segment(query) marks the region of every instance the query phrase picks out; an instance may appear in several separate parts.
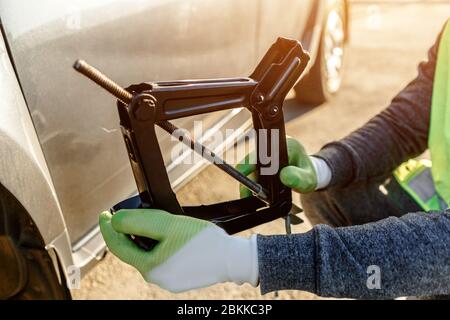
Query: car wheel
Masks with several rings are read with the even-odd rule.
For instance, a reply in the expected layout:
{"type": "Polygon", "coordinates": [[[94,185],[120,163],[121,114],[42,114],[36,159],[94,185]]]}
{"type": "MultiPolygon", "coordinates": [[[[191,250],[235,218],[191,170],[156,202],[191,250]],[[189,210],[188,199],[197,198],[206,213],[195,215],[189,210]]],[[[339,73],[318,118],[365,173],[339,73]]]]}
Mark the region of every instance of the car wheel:
{"type": "Polygon", "coordinates": [[[26,300],[43,299],[71,299],[70,292],[65,285],[61,285],[58,280],[58,277],[51,259],[44,247],[44,242],[36,226],[26,211],[14,197],[13,195],[0,185],[0,280],[0,299],[26,300]]]}
{"type": "Polygon", "coordinates": [[[298,84],[295,89],[298,100],[302,103],[313,105],[317,105],[326,101],[339,90],[342,80],[342,75],[344,58],[346,35],[346,19],[347,13],[345,0],[339,0],[333,2],[328,11],[323,28],[318,54],[314,64],[307,75],[298,84]]]}

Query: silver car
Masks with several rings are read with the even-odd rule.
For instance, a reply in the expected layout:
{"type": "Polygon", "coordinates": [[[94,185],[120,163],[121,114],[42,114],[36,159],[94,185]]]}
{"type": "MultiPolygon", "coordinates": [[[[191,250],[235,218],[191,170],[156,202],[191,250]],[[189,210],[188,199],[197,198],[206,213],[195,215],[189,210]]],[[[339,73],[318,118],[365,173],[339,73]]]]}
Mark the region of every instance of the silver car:
{"type": "MultiPolygon", "coordinates": [[[[229,0],[225,1],[201,0],[81,0],[71,1],[49,0],[0,0],[0,215],[0,298],[29,299],[59,299],[70,298],[71,279],[85,272],[104,256],[106,250],[97,223],[99,213],[133,194],[136,188],[119,128],[118,117],[111,97],[72,71],[71,65],[80,56],[93,64],[124,86],[142,81],[248,76],[262,56],[278,36],[299,39],[312,56],[308,74],[298,84],[297,96],[302,102],[317,104],[326,100],[339,89],[345,41],[347,37],[348,8],[345,0],[229,0]]],[[[209,130],[222,131],[228,128],[248,128],[251,124],[248,114],[240,109],[200,117],[209,130]]],[[[203,167],[204,163],[189,165],[172,163],[166,154],[166,163],[173,188],[178,188],[203,167]]],[[[162,150],[169,150],[171,141],[161,135],[162,150]]],[[[179,126],[189,129],[193,119],[178,122],[179,126]]],[[[228,148],[225,143],[216,150],[228,148]]]]}

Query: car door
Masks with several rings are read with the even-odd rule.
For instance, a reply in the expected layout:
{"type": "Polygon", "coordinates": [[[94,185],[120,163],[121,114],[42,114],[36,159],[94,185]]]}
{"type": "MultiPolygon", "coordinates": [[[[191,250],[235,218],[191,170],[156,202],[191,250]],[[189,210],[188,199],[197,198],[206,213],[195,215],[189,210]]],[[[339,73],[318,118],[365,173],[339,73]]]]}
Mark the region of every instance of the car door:
{"type": "Polygon", "coordinates": [[[300,40],[303,33],[309,17],[316,2],[321,2],[318,0],[284,0],[282,1],[260,0],[260,18],[259,22],[260,26],[259,35],[258,53],[261,57],[265,52],[270,44],[274,42],[276,38],[280,36],[300,40]]]}
{"type": "MultiPolygon", "coordinates": [[[[120,132],[114,99],[74,72],[70,67],[77,58],[85,59],[124,86],[145,81],[235,76],[248,74],[254,65],[256,53],[256,0],[245,1],[237,0],[218,1],[210,0],[81,0],[71,1],[49,0],[0,0],[0,15],[26,100],[36,128],[66,221],[71,241],[76,242],[97,225],[98,213],[129,196],[135,191],[135,186],[120,132]]],[[[225,115],[216,114],[203,119],[206,126],[212,126],[225,115]]],[[[170,149],[167,136],[162,142],[162,149],[166,151],[170,149]]]]}

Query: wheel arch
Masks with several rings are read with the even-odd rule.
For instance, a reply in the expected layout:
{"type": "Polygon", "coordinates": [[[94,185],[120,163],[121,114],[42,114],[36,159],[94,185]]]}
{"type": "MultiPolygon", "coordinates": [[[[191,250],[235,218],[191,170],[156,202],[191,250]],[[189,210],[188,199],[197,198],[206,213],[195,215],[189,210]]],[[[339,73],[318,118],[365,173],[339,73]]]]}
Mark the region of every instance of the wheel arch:
{"type": "MultiPolygon", "coordinates": [[[[307,69],[308,70],[313,66],[317,57],[325,21],[324,20],[324,14],[333,3],[341,0],[324,0],[320,1],[314,1],[312,7],[311,11],[312,13],[309,18],[306,24],[305,31],[300,40],[306,49],[310,52],[311,56],[311,60],[307,69]]],[[[349,40],[350,33],[349,22],[349,15],[350,13],[348,0],[343,0],[345,8],[345,23],[346,23],[345,38],[346,44],[349,40]]]]}
{"type": "Polygon", "coordinates": [[[0,144],[1,148],[0,159],[0,183],[21,205],[36,225],[47,249],[55,251],[54,258],[59,257],[64,267],[72,264],[71,247],[65,223],[57,197],[37,135],[17,78],[13,68],[3,36],[0,33],[0,97],[0,144]]]}

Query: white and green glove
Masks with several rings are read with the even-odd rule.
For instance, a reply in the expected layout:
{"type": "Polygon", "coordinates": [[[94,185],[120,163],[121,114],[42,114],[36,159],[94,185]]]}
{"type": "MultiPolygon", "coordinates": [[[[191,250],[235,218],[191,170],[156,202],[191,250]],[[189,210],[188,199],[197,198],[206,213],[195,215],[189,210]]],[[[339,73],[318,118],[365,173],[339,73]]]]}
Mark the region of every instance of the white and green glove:
{"type": "MultiPolygon", "coordinates": [[[[287,136],[287,148],[289,165],[281,170],[280,175],[281,182],[286,186],[300,193],[310,193],[320,189],[326,188],[330,183],[332,175],[331,170],[325,161],[319,158],[307,155],[305,148],[300,142],[293,138],[287,136]]],[[[255,180],[256,164],[256,153],[250,153],[242,162],[236,166],[237,170],[255,180]]],[[[242,185],[240,187],[240,193],[241,199],[252,195],[251,191],[242,185]]]]}
{"type": "Polygon", "coordinates": [[[209,222],[185,216],[173,215],[161,210],[151,209],[139,209],[137,210],[121,210],[112,216],[109,212],[103,212],[100,216],[99,221],[102,234],[110,251],[123,261],[135,267],[146,280],[172,292],[180,292],[224,282],[233,282],[237,284],[249,283],[256,287],[259,279],[256,235],[248,239],[228,235],[224,230],[209,222]],[[160,242],[150,251],[141,250],[126,234],[151,238],[160,242]]]}

